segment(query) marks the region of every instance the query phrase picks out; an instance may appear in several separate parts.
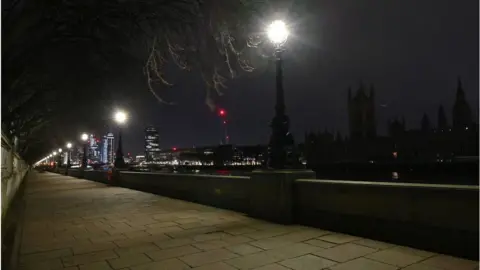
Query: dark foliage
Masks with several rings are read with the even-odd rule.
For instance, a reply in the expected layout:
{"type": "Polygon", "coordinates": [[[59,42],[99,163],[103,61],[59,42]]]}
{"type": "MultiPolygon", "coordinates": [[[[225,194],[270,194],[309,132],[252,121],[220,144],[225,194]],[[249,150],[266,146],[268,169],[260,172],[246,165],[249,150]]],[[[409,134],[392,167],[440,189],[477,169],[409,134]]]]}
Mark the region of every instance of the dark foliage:
{"type": "Polygon", "coordinates": [[[14,0],[3,3],[2,62],[2,129],[9,137],[19,137],[21,155],[31,161],[61,139],[48,129],[62,125],[69,130],[68,119],[75,118],[80,122],[87,109],[83,105],[88,94],[95,93],[100,100],[108,98],[108,93],[103,93],[100,86],[103,79],[121,72],[122,63],[135,63],[144,69],[149,90],[159,101],[164,102],[157,93],[158,88],[169,84],[162,71],[168,62],[172,62],[182,69],[200,72],[206,84],[207,102],[212,107],[211,98],[212,93],[219,93],[226,79],[234,77],[241,71],[252,71],[253,67],[249,63],[247,49],[256,48],[262,43],[262,34],[251,29],[259,29],[259,16],[267,6],[262,0],[106,0],[102,1],[80,0],[14,0]],[[144,46],[144,53],[136,53],[139,46],[144,46]]]}

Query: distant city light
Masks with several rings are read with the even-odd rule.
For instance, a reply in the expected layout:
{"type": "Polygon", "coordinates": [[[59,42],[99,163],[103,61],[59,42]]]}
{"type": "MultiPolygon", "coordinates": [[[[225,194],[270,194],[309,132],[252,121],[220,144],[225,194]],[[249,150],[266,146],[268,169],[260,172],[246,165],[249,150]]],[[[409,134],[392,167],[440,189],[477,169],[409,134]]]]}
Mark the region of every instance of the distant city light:
{"type": "Polygon", "coordinates": [[[83,141],[87,141],[88,139],[88,134],[84,133],[81,135],[81,140],[83,141]]]}
{"type": "Polygon", "coordinates": [[[60,149],[59,147],[58,152],[61,153],[62,151],[61,147],[60,149]]]}
{"type": "Polygon", "coordinates": [[[67,143],[66,146],[69,150],[72,146],[72,144],[71,143],[67,143]]]}

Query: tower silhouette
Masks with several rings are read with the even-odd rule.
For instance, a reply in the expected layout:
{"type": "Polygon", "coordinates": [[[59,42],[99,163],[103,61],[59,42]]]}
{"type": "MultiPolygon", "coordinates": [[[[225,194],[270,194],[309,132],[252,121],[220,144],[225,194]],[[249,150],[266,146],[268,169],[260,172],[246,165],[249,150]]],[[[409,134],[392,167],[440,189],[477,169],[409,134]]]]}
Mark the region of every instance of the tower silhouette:
{"type": "Polygon", "coordinates": [[[469,104],[467,103],[465,95],[460,78],[458,78],[456,98],[453,108],[452,116],[453,124],[453,128],[456,130],[462,130],[468,127],[472,124],[472,113],[469,104]]]}
{"type": "Polygon", "coordinates": [[[364,83],[360,83],[359,89],[354,97],[352,97],[351,88],[349,88],[348,93],[348,100],[349,124],[350,138],[354,140],[359,139],[372,139],[376,137],[375,107],[374,94],[375,91],[373,85],[370,88],[369,95],[366,94],[366,90],[363,84],[364,83]]]}
{"type": "Polygon", "coordinates": [[[426,113],[424,113],[422,118],[421,121],[421,131],[424,132],[429,132],[431,130],[431,126],[430,121],[426,113]]]}
{"type": "Polygon", "coordinates": [[[437,123],[437,129],[441,131],[446,131],[448,127],[447,121],[444,109],[442,105],[440,105],[438,110],[437,123]]]}

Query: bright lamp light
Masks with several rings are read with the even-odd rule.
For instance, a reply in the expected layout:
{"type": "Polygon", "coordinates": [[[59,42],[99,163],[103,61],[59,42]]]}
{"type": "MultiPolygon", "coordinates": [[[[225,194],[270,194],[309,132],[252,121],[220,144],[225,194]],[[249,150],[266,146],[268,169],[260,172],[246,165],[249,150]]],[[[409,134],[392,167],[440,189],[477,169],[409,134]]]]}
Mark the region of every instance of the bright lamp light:
{"type": "Polygon", "coordinates": [[[67,143],[66,146],[69,150],[72,146],[72,144],[71,143],[67,143]]]}
{"type": "Polygon", "coordinates": [[[58,152],[61,153],[62,151],[61,147],[60,149],[59,147],[58,152]]]}
{"type": "Polygon", "coordinates": [[[81,135],[81,140],[83,141],[87,141],[88,139],[88,134],[84,133],[81,135]]]}
{"type": "Polygon", "coordinates": [[[114,116],[115,121],[120,124],[122,124],[126,121],[127,117],[126,113],[122,111],[117,111],[114,116]]]}
{"type": "Polygon", "coordinates": [[[58,153],[54,151],[53,153],[53,157],[54,156],[58,153]]]}
{"type": "Polygon", "coordinates": [[[275,20],[269,25],[267,29],[267,33],[268,37],[272,43],[276,44],[276,45],[284,43],[287,39],[289,34],[289,32],[286,25],[283,21],[279,20],[275,20]]]}

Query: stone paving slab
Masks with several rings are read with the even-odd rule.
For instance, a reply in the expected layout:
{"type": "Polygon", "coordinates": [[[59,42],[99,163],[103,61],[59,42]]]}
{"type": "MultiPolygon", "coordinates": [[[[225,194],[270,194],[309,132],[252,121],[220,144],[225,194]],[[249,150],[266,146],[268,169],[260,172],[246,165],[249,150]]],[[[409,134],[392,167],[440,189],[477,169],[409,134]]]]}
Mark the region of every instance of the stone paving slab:
{"type": "Polygon", "coordinates": [[[284,226],[253,219],[243,214],[119,187],[111,187],[98,183],[50,173],[34,174],[27,185],[25,193],[26,206],[20,260],[20,269],[51,270],[63,269],[120,270],[152,270],[156,269],[175,270],[191,269],[218,270],[250,269],[277,270],[285,269],[306,270],[312,269],[341,270],[471,270],[478,269],[478,262],[453,257],[334,232],[301,226],[284,226]]]}

